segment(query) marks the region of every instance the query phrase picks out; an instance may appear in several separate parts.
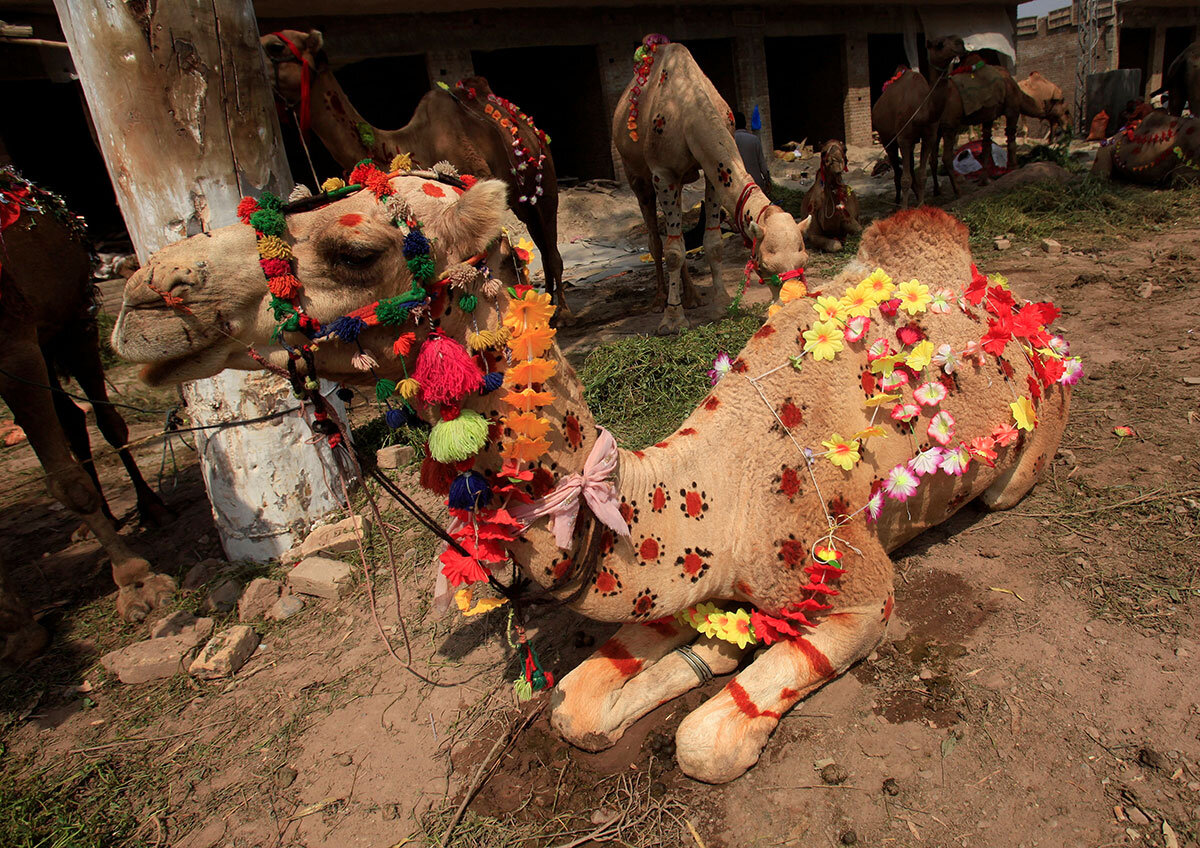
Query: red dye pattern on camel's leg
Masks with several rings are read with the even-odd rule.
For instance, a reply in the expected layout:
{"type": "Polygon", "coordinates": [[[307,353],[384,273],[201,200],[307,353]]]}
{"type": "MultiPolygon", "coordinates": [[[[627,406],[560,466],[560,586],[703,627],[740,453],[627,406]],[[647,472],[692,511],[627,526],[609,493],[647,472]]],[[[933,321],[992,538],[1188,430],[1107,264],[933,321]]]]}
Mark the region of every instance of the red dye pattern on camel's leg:
{"type": "Polygon", "coordinates": [[[756,706],[742,685],[735,679],[727,684],[726,688],[740,712],[752,719],[762,717],[770,718],[778,720],[781,714],[769,710],[763,711],[756,706]]]}
{"type": "Polygon", "coordinates": [[[600,655],[608,659],[623,677],[631,677],[637,674],[643,667],[643,662],[632,656],[625,647],[614,639],[610,639],[599,648],[600,655]]]}
{"type": "Polygon", "coordinates": [[[792,644],[805,656],[808,661],[815,678],[814,682],[834,676],[834,668],[824,653],[813,645],[805,638],[799,638],[794,640],[792,644]]]}
{"type": "Polygon", "coordinates": [[[644,623],[646,626],[654,630],[664,636],[670,637],[677,634],[678,629],[673,619],[660,619],[644,623]]]}

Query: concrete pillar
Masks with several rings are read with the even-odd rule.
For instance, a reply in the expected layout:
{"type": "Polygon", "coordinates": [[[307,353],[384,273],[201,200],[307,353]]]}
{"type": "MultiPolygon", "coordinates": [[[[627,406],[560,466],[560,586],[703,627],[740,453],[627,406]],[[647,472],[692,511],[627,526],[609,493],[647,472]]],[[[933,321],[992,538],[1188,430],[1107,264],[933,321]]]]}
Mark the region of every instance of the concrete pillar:
{"type": "MultiPolygon", "coordinates": [[[[633,50],[627,42],[619,41],[601,42],[596,48],[601,80],[601,90],[604,118],[612,126],[613,117],[625,88],[633,75],[633,50]]],[[[624,181],[624,170],[616,149],[614,136],[610,142],[610,147],[613,165],[614,178],[619,182],[624,181]]]]}
{"type": "Polygon", "coordinates": [[[744,112],[749,123],[755,106],[759,107],[762,125],[759,135],[768,157],[774,149],[764,38],[761,27],[735,37],[734,52],[738,103],[730,106],[735,110],[744,112]]]}
{"type": "Polygon", "coordinates": [[[452,87],[461,79],[474,75],[473,60],[469,49],[447,49],[426,52],[426,59],[427,71],[431,85],[442,82],[452,87]]]}
{"type": "Polygon", "coordinates": [[[872,133],[870,110],[871,109],[868,52],[868,40],[866,34],[847,34],[844,39],[844,52],[847,88],[843,104],[845,136],[845,143],[857,145],[870,145],[872,133]]]}
{"type": "Polygon", "coordinates": [[[1152,38],[1147,79],[1145,85],[1144,98],[1149,102],[1150,92],[1162,87],[1163,73],[1163,67],[1165,56],[1165,45],[1166,27],[1161,24],[1156,24],[1152,38]]]}

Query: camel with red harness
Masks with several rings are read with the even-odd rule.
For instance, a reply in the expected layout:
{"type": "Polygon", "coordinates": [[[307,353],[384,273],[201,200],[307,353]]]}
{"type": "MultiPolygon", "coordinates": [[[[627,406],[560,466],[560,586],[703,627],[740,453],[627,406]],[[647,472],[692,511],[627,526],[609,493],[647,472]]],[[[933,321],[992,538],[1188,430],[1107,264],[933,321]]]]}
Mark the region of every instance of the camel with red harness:
{"type": "Polygon", "coordinates": [[[823,251],[836,252],[840,250],[846,237],[861,232],[862,228],[858,220],[858,201],[852,189],[845,184],[843,175],[847,169],[845,144],[837,140],[832,140],[823,145],[817,179],[804,196],[800,213],[812,222],[806,233],[809,244],[823,251]]]}

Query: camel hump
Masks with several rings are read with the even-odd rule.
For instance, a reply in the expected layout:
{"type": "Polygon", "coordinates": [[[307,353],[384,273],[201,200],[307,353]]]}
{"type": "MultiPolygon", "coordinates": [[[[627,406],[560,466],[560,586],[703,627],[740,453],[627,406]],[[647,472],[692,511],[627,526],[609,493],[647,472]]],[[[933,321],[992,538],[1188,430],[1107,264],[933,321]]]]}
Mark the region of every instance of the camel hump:
{"type": "Polygon", "coordinates": [[[480,98],[486,99],[488,95],[493,93],[489,83],[485,77],[477,75],[462,78],[456,86],[459,90],[464,90],[472,94],[472,99],[480,98]]]}
{"type": "Polygon", "coordinates": [[[898,282],[916,278],[926,285],[958,288],[971,279],[971,259],[966,225],[948,213],[935,207],[924,206],[899,212],[890,217],[871,224],[863,233],[857,261],[868,272],[879,266],[898,282]]]}

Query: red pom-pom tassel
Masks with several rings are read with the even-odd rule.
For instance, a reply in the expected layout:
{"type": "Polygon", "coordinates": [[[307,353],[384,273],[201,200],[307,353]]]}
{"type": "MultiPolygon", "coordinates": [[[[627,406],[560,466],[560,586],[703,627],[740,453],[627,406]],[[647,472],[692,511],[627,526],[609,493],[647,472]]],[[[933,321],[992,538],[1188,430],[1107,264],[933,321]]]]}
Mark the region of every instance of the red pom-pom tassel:
{"type": "Polygon", "coordinates": [[[421,399],[427,403],[455,404],[463,397],[478,390],[483,385],[483,375],[480,367],[460,343],[439,333],[431,335],[421,347],[413,376],[421,385],[421,399]]]}
{"type": "Polygon", "coordinates": [[[277,258],[260,259],[260,265],[262,268],[265,276],[269,278],[292,273],[292,267],[289,260],[277,258]]]}
{"type": "Polygon", "coordinates": [[[272,277],[267,280],[268,288],[273,295],[285,300],[291,300],[298,294],[301,288],[301,283],[296,277],[290,274],[284,274],[272,277]]]}
{"type": "Polygon", "coordinates": [[[257,200],[252,197],[243,197],[237,206],[236,213],[238,217],[243,223],[248,224],[250,218],[255,212],[259,211],[259,206],[257,200]]]}

